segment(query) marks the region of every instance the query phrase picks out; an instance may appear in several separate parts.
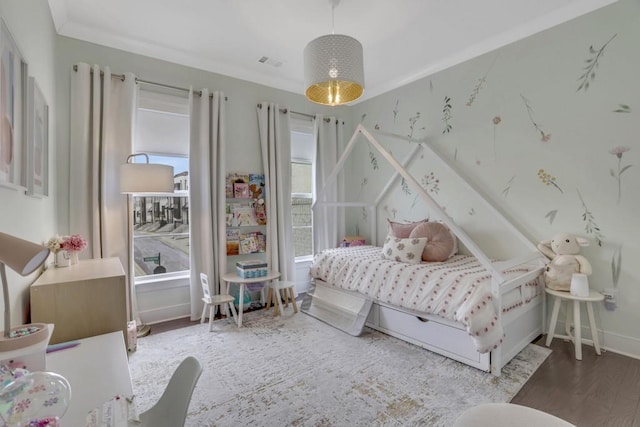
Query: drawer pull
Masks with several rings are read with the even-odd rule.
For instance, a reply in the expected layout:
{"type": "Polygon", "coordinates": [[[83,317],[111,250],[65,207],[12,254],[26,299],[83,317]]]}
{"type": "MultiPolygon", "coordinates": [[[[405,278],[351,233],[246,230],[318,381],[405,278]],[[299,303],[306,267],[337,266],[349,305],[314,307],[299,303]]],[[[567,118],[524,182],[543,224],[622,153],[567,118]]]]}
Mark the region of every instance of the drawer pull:
{"type": "Polygon", "coordinates": [[[416,316],[416,317],[419,321],[424,323],[429,322],[429,319],[426,319],[419,316],[416,316]]]}

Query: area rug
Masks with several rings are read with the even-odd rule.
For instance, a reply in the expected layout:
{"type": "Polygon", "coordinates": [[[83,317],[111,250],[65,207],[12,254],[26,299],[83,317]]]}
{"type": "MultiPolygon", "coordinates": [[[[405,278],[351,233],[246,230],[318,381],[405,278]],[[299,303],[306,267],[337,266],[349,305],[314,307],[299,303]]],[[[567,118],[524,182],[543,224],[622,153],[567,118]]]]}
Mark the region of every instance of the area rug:
{"type": "Polygon", "coordinates": [[[488,402],[508,402],[550,353],[548,349],[530,344],[503,369],[501,377],[497,377],[389,336],[367,328],[360,337],[353,337],[303,313],[273,318],[272,313],[264,309],[245,314],[242,328],[238,328],[228,319],[216,320],[213,333],[208,331],[208,324],[191,326],[149,336],[138,340],[138,351],[130,355],[129,363],[137,409],[143,411],[153,405],[159,398],[175,368],[187,355],[195,356],[203,364],[203,373],[194,391],[185,426],[411,426],[450,426],[460,413],[471,406],[488,402]]]}

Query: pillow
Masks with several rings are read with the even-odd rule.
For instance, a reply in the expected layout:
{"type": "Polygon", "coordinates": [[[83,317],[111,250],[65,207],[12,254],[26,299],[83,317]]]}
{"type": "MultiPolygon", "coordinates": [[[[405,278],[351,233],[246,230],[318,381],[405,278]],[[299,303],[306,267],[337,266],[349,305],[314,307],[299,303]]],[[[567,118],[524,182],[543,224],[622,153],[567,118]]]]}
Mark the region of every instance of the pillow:
{"type": "Polygon", "coordinates": [[[421,257],[422,261],[435,262],[440,262],[446,260],[457,252],[456,238],[446,225],[436,222],[426,222],[415,227],[410,234],[410,238],[426,238],[427,242],[421,257]]]}
{"type": "Polygon", "coordinates": [[[388,235],[385,241],[382,252],[382,258],[399,262],[403,262],[412,264],[416,264],[421,262],[422,253],[427,242],[427,238],[410,238],[404,239],[395,237],[388,235]]]}
{"type": "Polygon", "coordinates": [[[393,237],[402,238],[408,238],[413,229],[417,226],[423,223],[428,221],[427,219],[415,222],[403,223],[394,222],[388,219],[388,234],[393,237]]]}

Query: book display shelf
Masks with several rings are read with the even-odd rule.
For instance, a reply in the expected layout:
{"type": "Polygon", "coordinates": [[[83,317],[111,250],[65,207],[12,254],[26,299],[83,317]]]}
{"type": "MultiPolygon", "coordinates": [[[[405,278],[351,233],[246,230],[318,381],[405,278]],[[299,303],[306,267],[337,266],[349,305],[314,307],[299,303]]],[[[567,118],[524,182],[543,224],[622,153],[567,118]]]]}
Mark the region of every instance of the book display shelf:
{"type": "Polygon", "coordinates": [[[228,256],[235,256],[264,253],[266,249],[266,231],[267,217],[265,207],[265,180],[263,174],[241,173],[228,173],[226,179],[226,205],[225,209],[226,233],[226,250],[228,256]]]}

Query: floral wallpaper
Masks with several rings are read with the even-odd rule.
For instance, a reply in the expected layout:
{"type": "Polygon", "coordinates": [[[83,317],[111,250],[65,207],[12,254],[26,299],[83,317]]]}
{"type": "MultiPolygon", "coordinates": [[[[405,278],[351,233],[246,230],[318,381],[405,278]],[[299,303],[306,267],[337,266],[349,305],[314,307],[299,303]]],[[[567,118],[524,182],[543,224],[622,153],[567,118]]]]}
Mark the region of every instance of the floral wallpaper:
{"type": "MultiPolygon", "coordinates": [[[[581,251],[595,268],[589,282],[593,289],[615,288],[618,293],[616,307],[598,305],[596,318],[604,334],[604,345],[618,346],[620,351],[640,353],[640,271],[634,268],[640,256],[640,210],[638,157],[640,153],[640,120],[633,105],[640,97],[640,48],[640,2],[623,0],[617,3],[353,106],[350,112],[368,129],[408,137],[409,142],[373,134],[398,160],[404,159],[418,144],[420,148],[406,166],[416,180],[473,239],[499,256],[508,256],[515,246],[510,240],[500,241],[504,233],[483,203],[424,148],[433,147],[534,243],[567,231],[590,239],[591,245],[581,251]]],[[[348,194],[360,201],[374,201],[394,171],[367,142],[354,150],[346,171],[348,194]]],[[[393,189],[378,207],[378,238],[384,240],[386,218],[413,220],[430,215],[405,180],[397,177],[393,189]]],[[[347,232],[369,233],[365,208],[348,214],[347,232]]]]}

